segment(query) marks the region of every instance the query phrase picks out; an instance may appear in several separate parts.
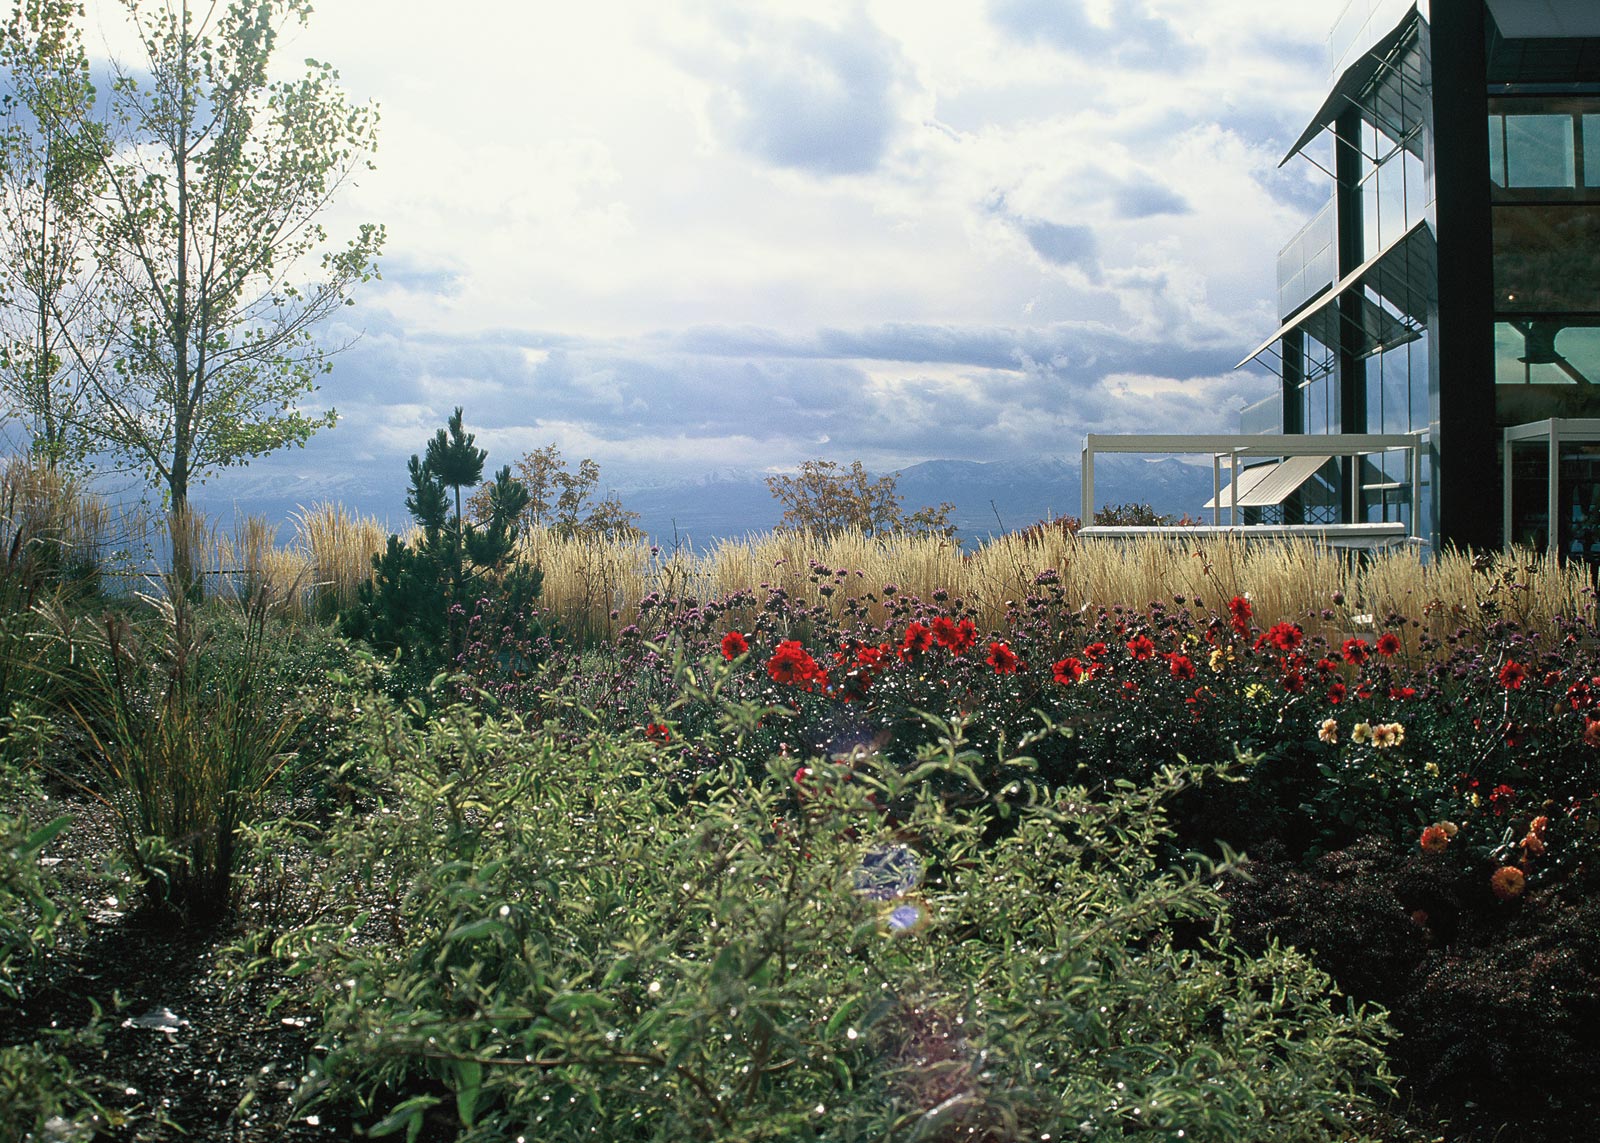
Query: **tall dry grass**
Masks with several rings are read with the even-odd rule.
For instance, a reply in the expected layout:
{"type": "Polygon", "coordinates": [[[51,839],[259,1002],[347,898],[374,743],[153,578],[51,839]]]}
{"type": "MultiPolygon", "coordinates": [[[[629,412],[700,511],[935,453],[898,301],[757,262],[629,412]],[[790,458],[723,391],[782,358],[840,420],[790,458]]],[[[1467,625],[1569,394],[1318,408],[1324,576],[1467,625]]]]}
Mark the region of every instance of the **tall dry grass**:
{"type": "Polygon", "coordinates": [[[309,564],[309,590],[305,605],[311,613],[325,619],[354,603],[359,585],[372,577],[372,557],[385,549],[389,532],[386,526],[375,518],[352,513],[341,505],[323,501],[294,514],[296,533],[295,546],[309,564]]]}
{"type": "Polygon", "coordinates": [[[1060,532],[1000,537],[969,552],[932,537],[881,538],[850,534],[822,538],[778,531],[722,542],[705,554],[662,550],[643,543],[607,543],[542,533],[526,538],[521,554],[544,570],[543,605],[572,631],[599,639],[638,621],[639,601],[651,592],[665,599],[704,601],[747,589],[780,588],[794,598],[840,612],[854,596],[880,619],[884,585],[927,599],[939,590],[972,606],[989,629],[1003,628],[1008,606],[1040,590],[1035,580],[1053,571],[1070,605],[1143,607],[1157,600],[1169,606],[1176,595],[1219,609],[1234,595],[1246,595],[1264,625],[1286,618],[1329,636],[1347,633],[1395,613],[1417,622],[1439,638],[1497,617],[1544,629],[1558,617],[1593,616],[1595,607],[1594,572],[1583,565],[1564,565],[1524,549],[1483,557],[1447,550],[1424,563],[1414,549],[1357,556],[1305,539],[1269,541],[1231,537],[1144,537],[1127,540],[1073,537],[1060,532]]]}
{"type": "MultiPolygon", "coordinates": [[[[1424,563],[1413,549],[1357,556],[1304,538],[1270,542],[1236,537],[1082,538],[1051,530],[1006,535],[968,551],[933,537],[812,536],[793,532],[770,532],[722,542],[705,552],[657,548],[646,542],[608,542],[538,530],[522,539],[518,556],[544,571],[542,605],[571,635],[606,640],[640,619],[640,601],[653,593],[660,601],[704,602],[744,590],[781,589],[795,599],[841,612],[853,596],[880,621],[885,585],[928,600],[938,591],[973,608],[984,627],[1002,630],[1009,605],[1039,591],[1038,576],[1052,571],[1070,606],[1143,608],[1155,600],[1169,606],[1177,595],[1219,610],[1234,595],[1248,595],[1259,623],[1296,620],[1310,631],[1337,637],[1398,613],[1440,637],[1498,618],[1547,629],[1556,618],[1595,615],[1594,571],[1523,549],[1480,556],[1445,550],[1424,563]]],[[[245,583],[293,590],[290,609],[324,620],[351,603],[389,535],[381,522],[324,502],[295,514],[296,536],[287,549],[271,545],[267,523],[247,520],[229,544],[218,544],[208,566],[243,571],[245,583]]]]}
{"type": "Polygon", "coordinates": [[[102,498],[87,490],[71,474],[25,457],[12,457],[0,467],[0,543],[7,549],[28,545],[30,558],[68,574],[89,574],[99,569],[117,538],[112,513],[102,498]]]}
{"type": "Polygon", "coordinates": [[[278,526],[262,516],[240,517],[231,535],[220,531],[212,519],[200,513],[168,514],[159,520],[159,545],[170,551],[174,529],[182,529],[206,591],[248,601],[264,593],[290,615],[325,622],[354,602],[359,585],[372,575],[371,558],[385,548],[389,531],[379,520],[350,512],[341,505],[322,503],[294,512],[294,537],[287,546],[277,544],[278,526]]]}

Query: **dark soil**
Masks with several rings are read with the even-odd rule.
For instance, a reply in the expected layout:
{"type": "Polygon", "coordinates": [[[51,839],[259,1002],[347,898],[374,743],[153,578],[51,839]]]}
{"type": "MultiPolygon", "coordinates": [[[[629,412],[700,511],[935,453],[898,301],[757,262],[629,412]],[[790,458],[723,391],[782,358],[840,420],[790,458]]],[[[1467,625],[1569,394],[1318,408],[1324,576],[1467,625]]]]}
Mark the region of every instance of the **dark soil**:
{"type": "Polygon", "coordinates": [[[1599,876],[1582,866],[1562,872],[1512,901],[1497,901],[1487,887],[1492,863],[1468,868],[1369,836],[1339,851],[1299,860],[1272,843],[1253,852],[1249,880],[1229,886],[1236,932],[1249,947],[1273,939],[1308,950],[1351,998],[1383,1004],[1402,1037],[1388,1052],[1408,1098],[1424,1111],[1415,1118],[1449,1123],[1448,1137],[1476,1143],[1576,1143],[1593,1139],[1600,1119],[1600,893],[1599,876]]]}
{"type": "Polygon", "coordinates": [[[181,1140],[292,1143],[353,1137],[352,1125],[326,1113],[309,1115],[293,1102],[314,1043],[307,1015],[281,1005],[279,990],[263,982],[231,983],[228,951],[244,934],[239,921],[205,925],[131,908],[130,887],[99,872],[113,840],[108,814],[98,805],[75,800],[51,806],[51,816],[71,811],[75,822],[43,854],[60,875],[64,891],[89,903],[84,931],[66,936],[47,958],[18,1005],[0,1005],[0,1044],[50,1042],[52,1031],[81,1030],[84,1034],[67,1040],[62,1054],[106,1114],[96,1138],[158,1143],[181,1140]]]}

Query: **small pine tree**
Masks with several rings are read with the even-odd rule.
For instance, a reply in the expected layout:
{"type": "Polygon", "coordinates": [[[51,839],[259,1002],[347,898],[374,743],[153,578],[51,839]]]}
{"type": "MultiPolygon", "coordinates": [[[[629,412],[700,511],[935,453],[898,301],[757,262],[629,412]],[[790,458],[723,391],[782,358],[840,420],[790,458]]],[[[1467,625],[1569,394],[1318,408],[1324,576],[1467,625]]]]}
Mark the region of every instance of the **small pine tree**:
{"type": "Polygon", "coordinates": [[[400,690],[414,691],[439,671],[456,665],[465,647],[470,617],[490,601],[502,625],[526,622],[526,612],[541,591],[542,571],[515,560],[515,546],[530,493],[505,466],[479,491],[487,510],[478,524],[463,514],[463,492],[481,484],[487,451],[476,448],[474,435],[463,430],[463,411],[459,406],[419,457],[414,454],[409,461],[410,488],[405,505],[423,532],[414,548],[391,534],[385,551],[373,557],[374,577],[360,587],[356,604],[340,617],[343,631],[400,658],[400,690]]]}

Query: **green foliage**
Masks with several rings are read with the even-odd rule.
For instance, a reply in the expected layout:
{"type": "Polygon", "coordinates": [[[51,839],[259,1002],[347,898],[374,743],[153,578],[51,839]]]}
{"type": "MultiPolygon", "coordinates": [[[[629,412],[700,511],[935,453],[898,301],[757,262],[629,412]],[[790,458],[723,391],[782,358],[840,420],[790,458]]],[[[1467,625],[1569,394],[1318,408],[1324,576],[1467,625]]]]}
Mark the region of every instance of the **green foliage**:
{"type": "MultiPolygon", "coordinates": [[[[300,78],[274,79],[273,54],[280,31],[310,18],[308,0],[236,0],[212,7],[127,0],[123,5],[143,54],[134,62],[113,61],[109,90],[90,88],[74,21],[83,17],[78,5],[30,3],[14,23],[3,64],[32,120],[13,132],[11,179],[29,189],[20,208],[48,253],[25,293],[37,317],[33,340],[12,355],[32,393],[69,365],[73,398],[38,396],[96,451],[119,454],[161,489],[175,513],[186,510],[191,484],[212,470],[303,442],[335,417],[302,408],[332,351],[312,338],[312,329],[346,303],[354,286],[373,277],[384,230],[363,224],[343,246],[332,244],[318,217],[345,183],[368,165],[376,140],[376,111],[347,101],[332,67],[310,60],[300,78]],[[42,213],[54,202],[54,228],[42,213]]],[[[187,581],[190,553],[181,538],[174,550],[175,569],[187,581]]]]}
{"type": "MultiPolygon", "coordinates": [[[[525,454],[514,464],[517,477],[529,494],[518,520],[524,533],[538,527],[550,526],[558,536],[620,543],[639,539],[643,534],[637,526],[639,515],[626,509],[613,491],[597,501],[593,498],[600,482],[600,466],[590,458],[581,459],[575,471],[568,467],[555,442],[525,454]]],[[[492,518],[492,506],[486,489],[475,494],[470,502],[473,516],[481,521],[492,518]]]]}
{"type": "Polygon", "coordinates": [[[264,595],[240,605],[243,613],[231,623],[232,641],[219,647],[216,622],[176,589],[163,599],[146,599],[156,616],[106,614],[91,637],[75,632],[77,670],[62,701],[63,715],[78,732],[85,755],[76,769],[71,758],[55,760],[59,772],[112,809],[124,858],[142,879],[153,903],[197,918],[214,915],[230,906],[239,828],[262,814],[269,788],[291,761],[304,718],[295,679],[285,677],[275,654],[276,633],[264,595]]]}
{"type": "Polygon", "coordinates": [[[1167,526],[1178,522],[1174,517],[1156,512],[1149,503],[1126,503],[1128,504],[1104,505],[1094,513],[1094,524],[1109,526],[1167,526]]]}
{"type": "Polygon", "coordinates": [[[94,342],[85,301],[94,277],[88,273],[93,224],[92,202],[104,187],[105,130],[88,116],[94,97],[87,55],[74,19],[83,13],[77,0],[28,0],[15,5],[0,42],[0,64],[11,89],[0,101],[0,275],[0,392],[31,433],[34,454],[51,465],[81,463],[94,438],[87,417],[90,395],[85,371],[72,356],[72,348],[94,342]]]}
{"type": "Polygon", "coordinates": [[[24,804],[36,793],[24,773],[8,762],[0,762],[0,996],[12,1001],[20,1000],[28,974],[37,966],[40,955],[54,943],[60,926],[75,923],[75,913],[57,902],[49,879],[37,861],[43,848],[71,824],[71,817],[59,816],[39,825],[31,821],[24,804]]]}
{"type": "Polygon", "coordinates": [[[475,436],[464,431],[461,408],[456,408],[446,428],[438,431],[421,456],[412,455],[409,465],[411,487],[405,504],[421,528],[421,538],[413,548],[391,534],[386,550],[373,558],[374,577],[359,588],[356,604],[340,617],[345,633],[365,640],[384,653],[400,652],[401,691],[415,692],[438,672],[456,664],[464,648],[469,620],[485,611],[479,601],[490,601],[495,618],[517,624],[538,595],[543,573],[515,560],[515,546],[530,494],[505,466],[480,491],[487,513],[478,524],[463,514],[463,491],[479,484],[487,454],[474,445],[475,436]]]}
{"type": "MultiPolygon", "coordinates": [[[[1123,784],[1109,794],[977,784],[978,759],[950,726],[906,774],[859,752],[847,766],[816,763],[798,775],[784,758],[753,779],[739,765],[683,766],[714,743],[622,746],[602,736],[567,745],[551,731],[453,709],[417,730],[391,705],[369,706],[360,735],[390,794],[379,813],[336,821],[325,834],[319,878],[339,895],[323,921],[282,938],[276,951],[322,1009],[326,1054],[301,1094],[316,1102],[356,1101],[370,1118],[369,1134],[446,1139],[861,1140],[1157,1137],[1223,1141],[1255,1137],[1265,1122],[1278,1140],[1357,1139],[1343,1119],[1386,1085],[1381,1017],[1343,1003],[1329,1005],[1330,982],[1297,953],[1274,947],[1254,959],[1236,951],[1216,885],[1228,862],[1171,861],[1162,802],[1192,777],[1166,770],[1144,790],[1123,784]],[[993,842],[1000,817],[1015,827],[993,842]]],[[[771,712],[725,703],[720,741],[736,743],[771,712]]],[[[719,690],[721,668],[704,668],[696,685],[719,690]]]]}
{"type": "Polygon", "coordinates": [[[955,528],[947,518],[955,505],[945,502],[936,508],[924,507],[907,516],[896,488],[898,476],[892,473],[872,479],[858,459],[847,469],[833,461],[819,459],[803,462],[798,472],[767,477],[768,488],[784,508],[783,527],[825,535],[854,530],[869,536],[898,533],[952,536],[955,528]]]}
{"type": "Polygon", "coordinates": [[[21,1133],[16,1138],[27,1140],[93,1138],[96,1120],[105,1121],[87,1095],[84,1085],[61,1055],[43,1044],[32,1043],[0,1047],[0,1122],[21,1133]]]}

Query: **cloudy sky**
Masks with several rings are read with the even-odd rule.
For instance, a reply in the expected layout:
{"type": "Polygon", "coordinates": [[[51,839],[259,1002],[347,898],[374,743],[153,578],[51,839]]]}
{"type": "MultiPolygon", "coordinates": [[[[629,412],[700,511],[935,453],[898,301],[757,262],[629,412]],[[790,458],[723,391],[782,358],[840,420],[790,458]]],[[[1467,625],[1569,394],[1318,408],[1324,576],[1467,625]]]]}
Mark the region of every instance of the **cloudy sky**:
{"type": "Polygon", "coordinates": [[[804,0],[592,0],[582,5],[541,0],[319,0],[310,24],[281,45],[284,60],[313,56],[338,66],[348,92],[382,107],[377,169],[351,188],[328,218],[335,236],[368,219],[389,229],[382,274],[328,337],[360,336],[323,384],[342,421],[305,450],[258,462],[251,474],[389,470],[403,484],[403,462],[459,403],[496,463],[553,440],[569,457],[593,456],[616,483],[728,469],[781,469],[811,457],[862,460],[879,471],[930,458],[1076,457],[1084,432],[1233,430],[1239,407],[1271,391],[1262,371],[1231,366],[1273,327],[1274,255],[1326,195],[1325,178],[1306,162],[1276,164],[1322,95],[1325,35],[1345,0],[804,0]]]}

